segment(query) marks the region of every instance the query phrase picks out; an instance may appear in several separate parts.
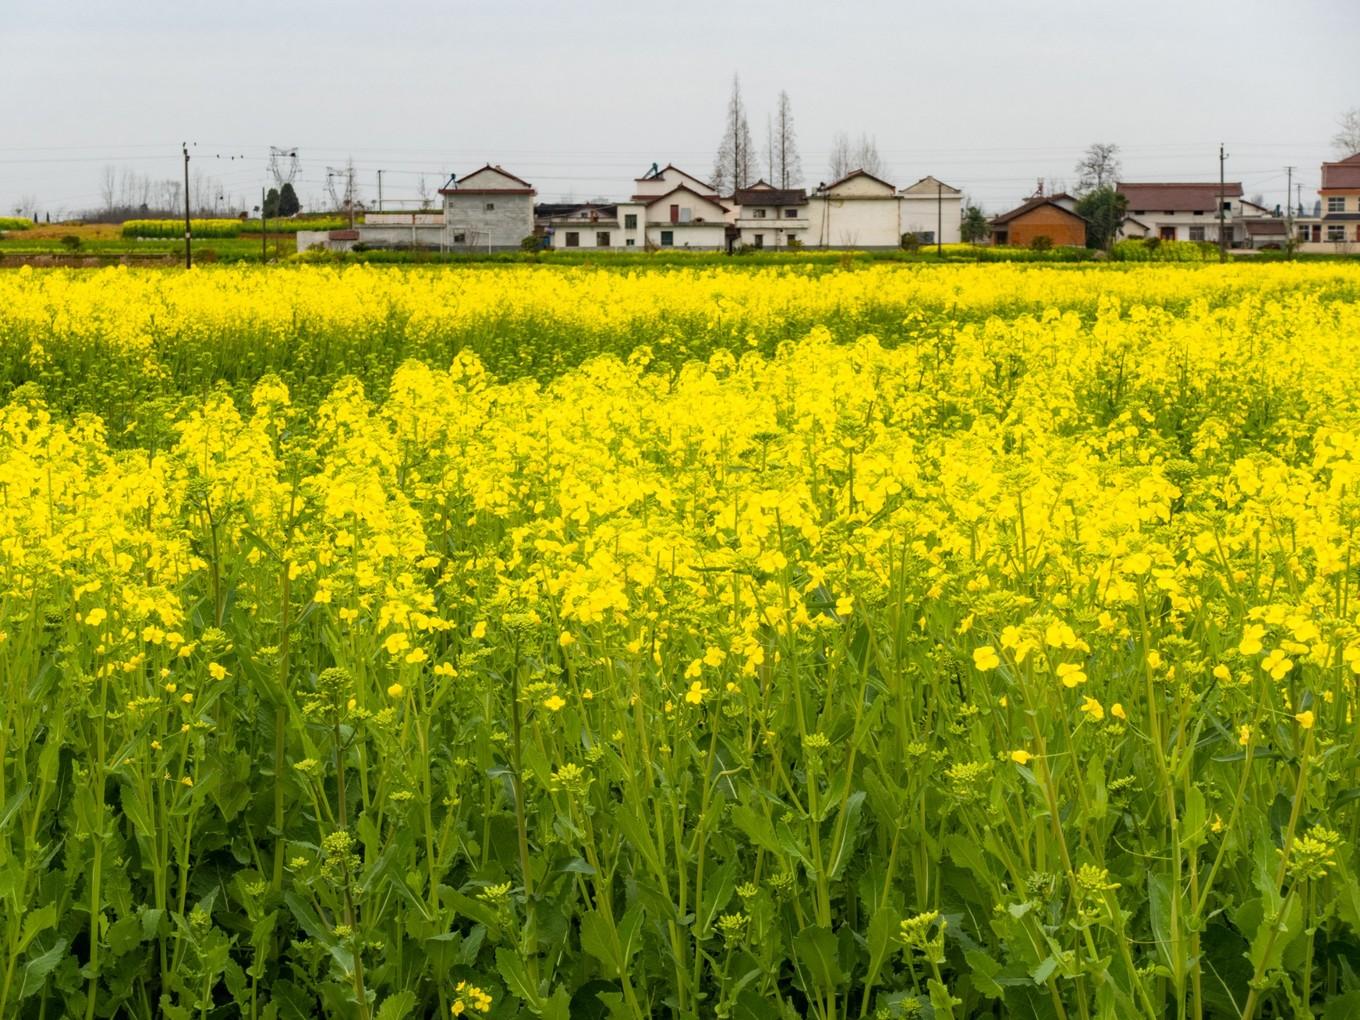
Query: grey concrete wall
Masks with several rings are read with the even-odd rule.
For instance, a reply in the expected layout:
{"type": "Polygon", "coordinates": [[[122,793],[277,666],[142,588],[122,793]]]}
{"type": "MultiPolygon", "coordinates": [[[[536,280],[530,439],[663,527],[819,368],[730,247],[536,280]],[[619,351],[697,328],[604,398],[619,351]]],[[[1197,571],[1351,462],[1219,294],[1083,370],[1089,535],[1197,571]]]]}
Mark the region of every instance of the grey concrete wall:
{"type": "Polygon", "coordinates": [[[503,249],[518,248],[522,240],[533,232],[533,196],[520,194],[473,194],[461,195],[455,192],[445,196],[446,244],[453,250],[503,249]],[[453,236],[466,231],[467,237],[465,244],[456,244],[453,236]],[[494,204],[494,210],[486,210],[486,204],[494,204]]]}

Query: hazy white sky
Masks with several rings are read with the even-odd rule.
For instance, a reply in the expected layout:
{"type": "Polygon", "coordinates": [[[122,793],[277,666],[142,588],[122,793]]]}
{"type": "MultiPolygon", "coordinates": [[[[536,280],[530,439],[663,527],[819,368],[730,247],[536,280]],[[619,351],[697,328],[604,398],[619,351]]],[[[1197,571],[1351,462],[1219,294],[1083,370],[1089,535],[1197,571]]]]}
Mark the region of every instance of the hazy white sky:
{"type": "Polygon", "coordinates": [[[1099,140],[1121,144],[1126,179],[1216,180],[1218,142],[1228,143],[1228,176],[1273,203],[1283,201],[1287,163],[1310,197],[1341,111],[1360,104],[1360,3],[1355,0],[935,0],[920,2],[732,0],[439,3],[428,0],[0,0],[0,212],[29,194],[46,210],[96,207],[106,165],[162,178],[180,174],[179,142],[198,142],[191,170],[218,178],[229,196],[257,199],[270,144],[300,147],[303,202],[322,195],[327,167],[354,158],[364,200],[376,197],[376,171],[383,168],[386,199],[413,198],[420,174],[435,188],[446,175],[495,161],[535,184],[543,200],[623,195],[653,160],[709,175],[733,72],[739,73],[758,148],[779,89],[790,92],[807,185],[826,179],[831,139],[837,130],[874,135],[897,185],[934,173],[999,212],[1032,191],[1037,177],[1068,179],[1085,144],[1099,140]]]}

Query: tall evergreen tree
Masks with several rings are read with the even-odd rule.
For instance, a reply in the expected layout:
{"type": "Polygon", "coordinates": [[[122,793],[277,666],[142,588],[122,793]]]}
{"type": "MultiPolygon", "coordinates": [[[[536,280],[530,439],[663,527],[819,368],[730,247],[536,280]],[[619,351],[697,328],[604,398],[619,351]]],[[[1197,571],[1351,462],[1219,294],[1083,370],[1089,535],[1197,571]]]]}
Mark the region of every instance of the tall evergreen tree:
{"type": "Polygon", "coordinates": [[[301,209],[301,204],[291,182],[285,182],[279,192],[277,216],[289,217],[298,213],[301,209]]]}
{"type": "Polygon", "coordinates": [[[756,158],[738,77],[734,73],[731,96],[729,100],[723,136],[716,156],[712,184],[719,194],[728,194],[739,188],[744,188],[753,183],[757,175],[756,158]]]}

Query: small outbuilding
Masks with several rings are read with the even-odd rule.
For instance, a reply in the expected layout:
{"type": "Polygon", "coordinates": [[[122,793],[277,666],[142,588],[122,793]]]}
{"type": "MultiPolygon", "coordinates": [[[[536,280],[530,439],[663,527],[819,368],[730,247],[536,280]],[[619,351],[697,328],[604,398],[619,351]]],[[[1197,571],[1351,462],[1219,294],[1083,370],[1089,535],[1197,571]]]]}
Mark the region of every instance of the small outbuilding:
{"type": "Polygon", "coordinates": [[[1030,246],[1038,237],[1045,237],[1055,246],[1085,246],[1087,220],[1074,211],[1075,200],[1065,194],[1049,196],[1035,196],[1018,207],[991,220],[992,243],[997,245],[1030,246]]]}

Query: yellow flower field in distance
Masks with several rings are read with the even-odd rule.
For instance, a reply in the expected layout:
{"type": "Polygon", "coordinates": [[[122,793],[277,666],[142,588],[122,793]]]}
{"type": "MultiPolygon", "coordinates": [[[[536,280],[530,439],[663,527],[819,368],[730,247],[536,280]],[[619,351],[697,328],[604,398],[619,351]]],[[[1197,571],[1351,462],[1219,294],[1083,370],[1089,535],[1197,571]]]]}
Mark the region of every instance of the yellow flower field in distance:
{"type": "Polygon", "coordinates": [[[431,270],[320,268],[0,273],[0,884],[0,1014],[194,1017],[1044,1017],[1283,1016],[1360,1004],[1360,606],[1356,606],[1360,465],[1360,264],[1324,263],[1181,267],[903,266],[626,270],[513,267],[431,270]]]}

